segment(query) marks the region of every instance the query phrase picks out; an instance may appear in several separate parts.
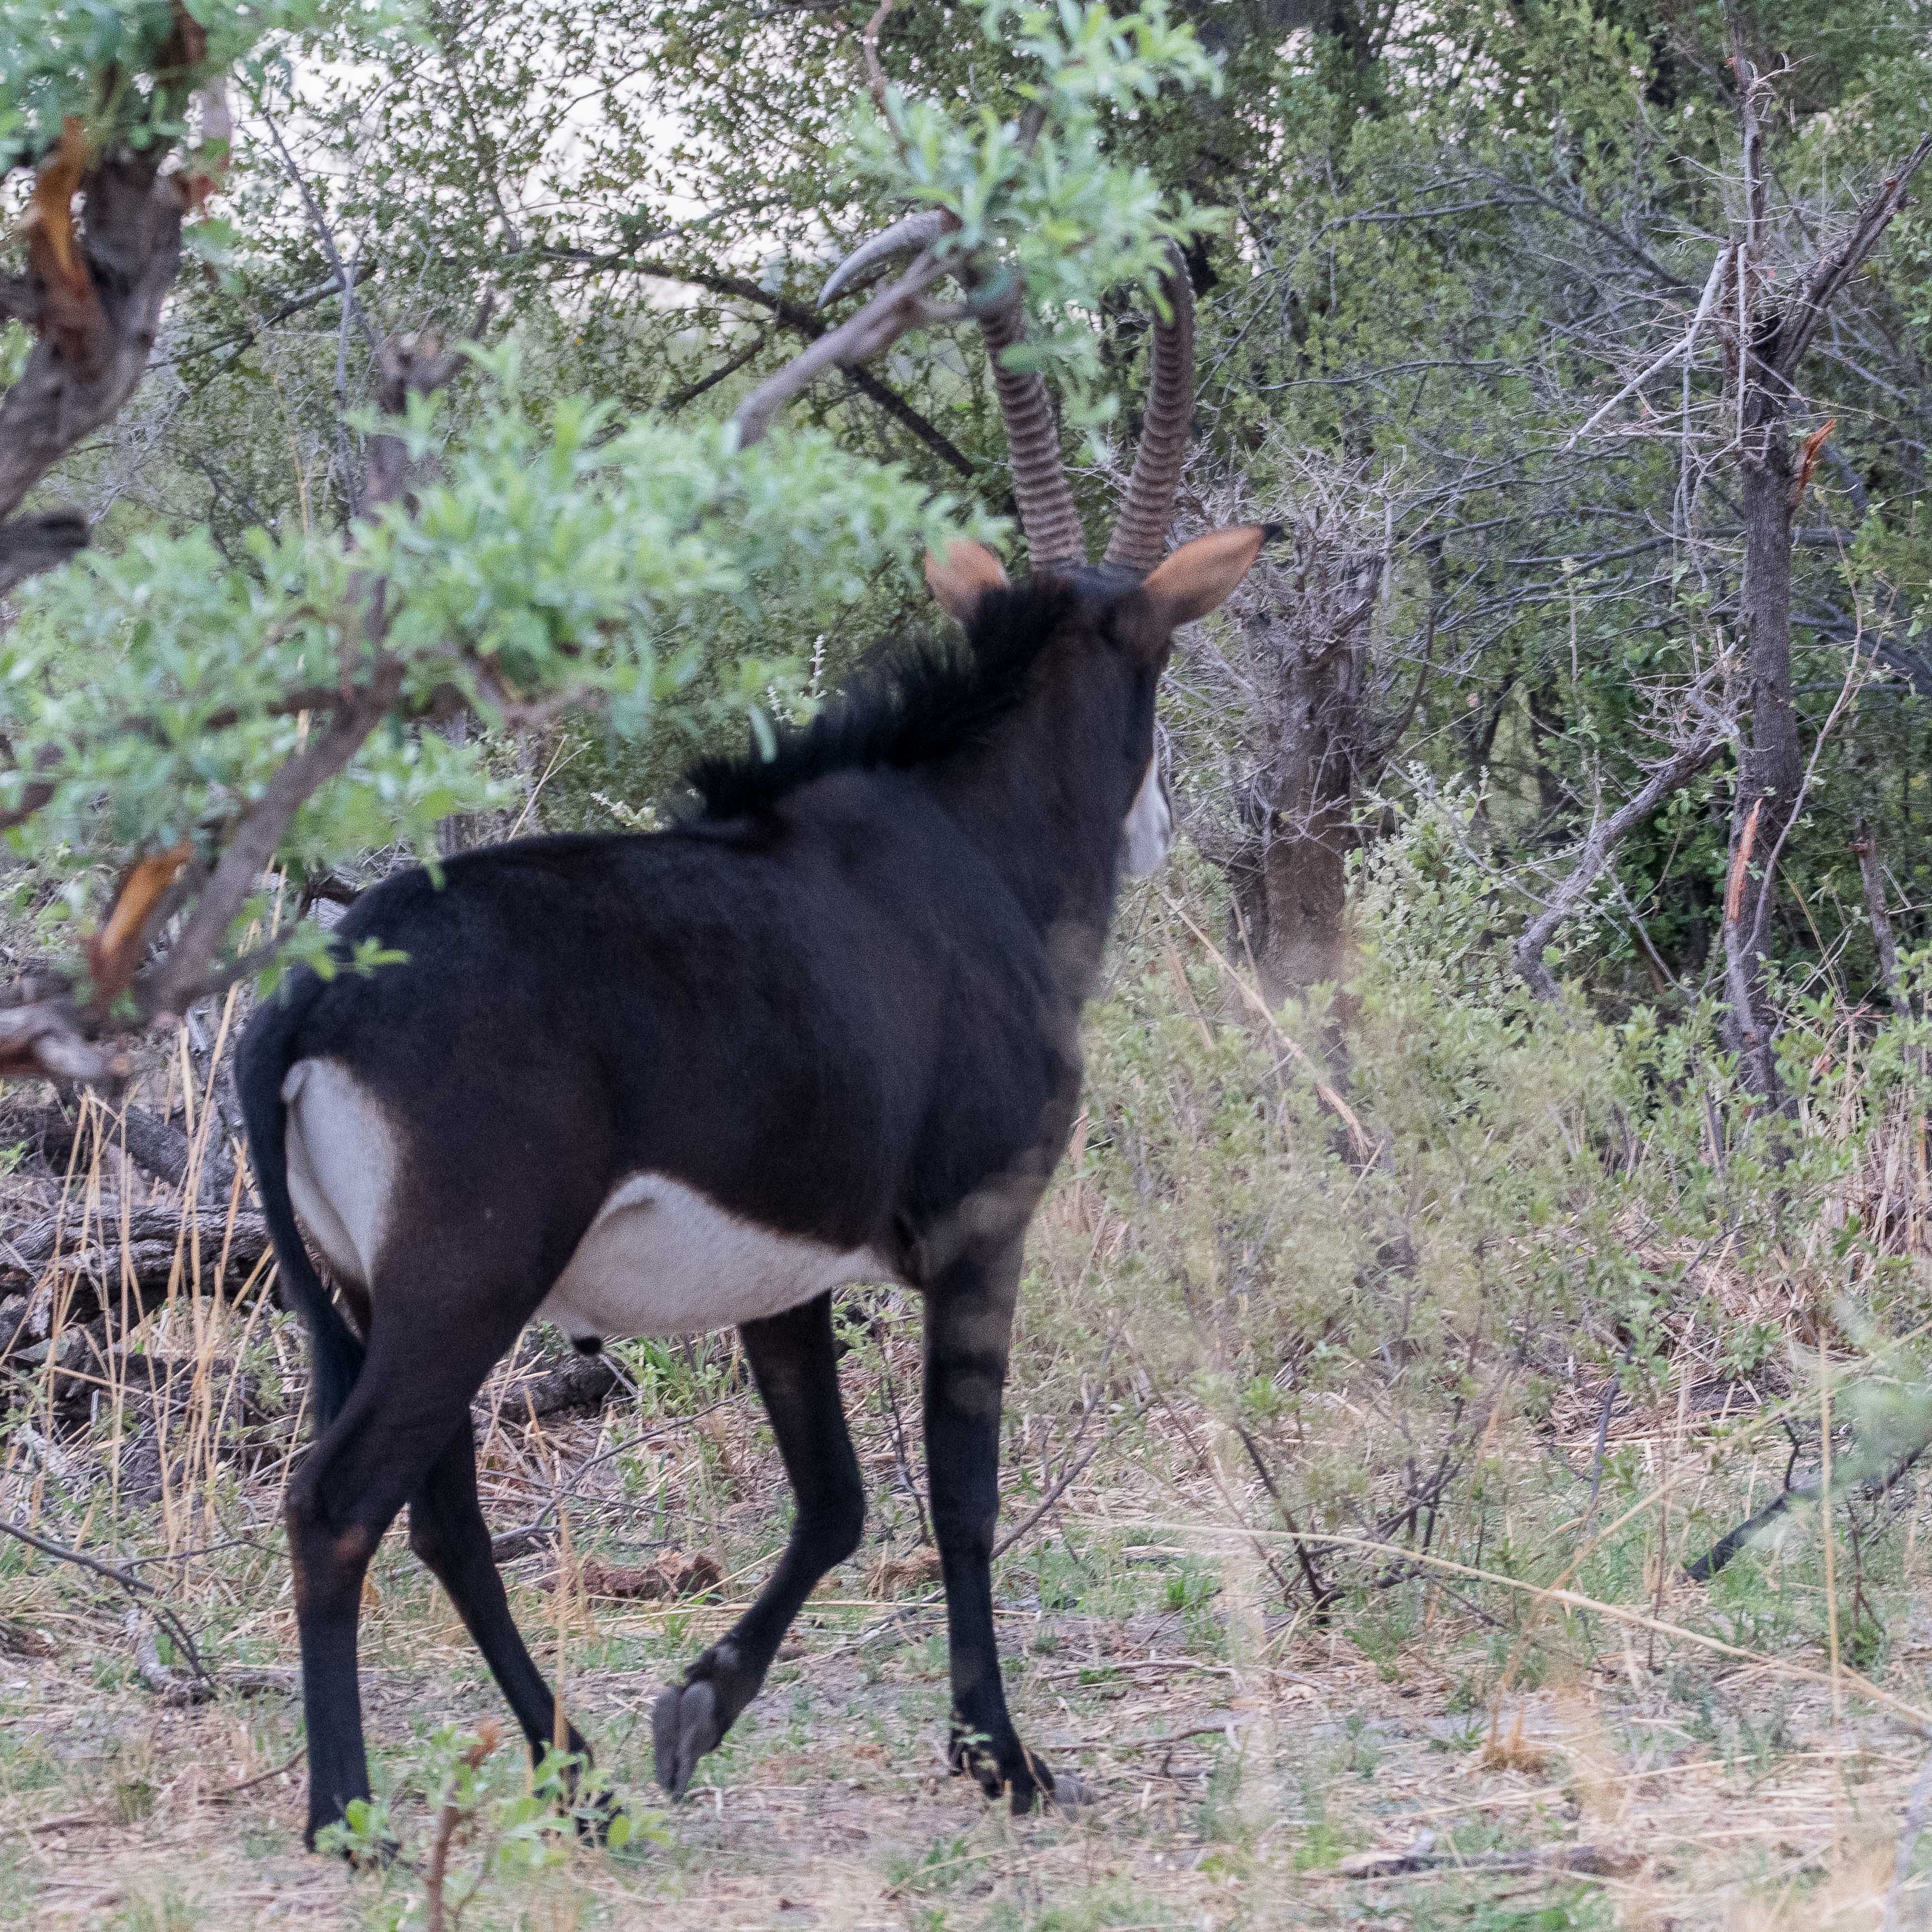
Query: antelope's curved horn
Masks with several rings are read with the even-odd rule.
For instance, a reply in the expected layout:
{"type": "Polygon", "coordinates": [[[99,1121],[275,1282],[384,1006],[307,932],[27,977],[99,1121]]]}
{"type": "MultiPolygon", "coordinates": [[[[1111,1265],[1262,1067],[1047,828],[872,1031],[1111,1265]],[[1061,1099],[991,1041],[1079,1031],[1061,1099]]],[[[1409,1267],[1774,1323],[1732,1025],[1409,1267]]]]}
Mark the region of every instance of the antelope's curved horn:
{"type": "Polygon", "coordinates": [[[1170,245],[1169,260],[1162,289],[1171,313],[1169,320],[1155,320],[1148,393],[1139,442],[1122,503],[1106,554],[1106,561],[1145,574],[1162,560],[1186,448],[1194,405],[1194,304],[1191,284],[1179,252],[1170,245]]]}
{"type": "Polygon", "coordinates": [[[866,241],[838,264],[818,294],[817,305],[823,308],[844,291],[853,286],[873,267],[893,257],[929,247],[954,224],[948,211],[934,208],[908,215],[866,241]]]}
{"type": "MultiPolygon", "coordinates": [[[[991,274],[970,260],[953,264],[986,342],[1012,462],[1015,498],[1034,566],[1085,562],[1084,536],[1062,462],[1058,425],[1044,382],[1038,373],[1014,371],[1004,366],[1004,352],[1024,340],[1024,320],[1016,291],[1001,298],[991,274]]],[[[820,305],[848,288],[873,266],[894,255],[927,248],[957,224],[946,211],[930,210],[908,216],[866,242],[838,265],[820,292],[820,305]]]]}
{"type": "Polygon", "coordinates": [[[1024,340],[1024,318],[1017,296],[980,314],[980,322],[992,361],[995,386],[1011,457],[1015,496],[1033,566],[1085,562],[1084,536],[1062,460],[1058,428],[1043,380],[1036,371],[1016,371],[1005,366],[1004,352],[1024,340]]]}

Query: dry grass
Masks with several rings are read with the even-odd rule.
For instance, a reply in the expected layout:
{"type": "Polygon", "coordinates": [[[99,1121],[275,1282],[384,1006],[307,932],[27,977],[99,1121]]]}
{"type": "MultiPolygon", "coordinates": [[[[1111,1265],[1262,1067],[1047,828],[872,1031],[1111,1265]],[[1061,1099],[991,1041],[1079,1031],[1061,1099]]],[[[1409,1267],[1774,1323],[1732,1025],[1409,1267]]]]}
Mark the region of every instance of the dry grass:
{"type": "MultiPolygon", "coordinates": [[[[1408,1417],[1343,1379],[1308,1389],[1262,1472],[1232,1407],[1143,1343],[1150,1306],[1124,1304],[1159,1232],[1082,1146],[1045,1211],[1013,1391],[997,1601],[1022,1730],[1100,1793],[1082,1816],[1013,1821],[944,1772],[944,1624],[919,1500],[917,1310],[896,1293],[854,1298],[846,1394],[874,1508],[867,1549],[820,1590],[750,1712],[688,1804],[618,1854],[568,1844],[541,1868],[494,1871],[460,1917],[465,1926],[987,1928],[990,1932],[1193,1926],[1894,1928],[1932,1923],[1932,1846],[1898,1860],[1932,1723],[1920,1501],[1908,1481],[1838,1562],[1834,1612],[1855,1588],[1882,1630],[1828,1614],[1815,1521],[1705,1588],[1683,1577],[1682,1558],[1773,1492],[1790,1454],[1784,1423],[1816,1418],[1816,1394],[1779,1354],[1739,1375],[1709,1323],[1681,1322],[1653,1383],[1619,1394],[1578,1366],[1533,1416],[1504,1379],[1465,1413],[1462,1472],[1436,1540],[1314,1526],[1303,1492],[1270,1491],[1300,1467],[1373,1467],[1359,1517],[1386,1504],[1408,1417]],[[1318,1608],[1302,1562],[1338,1591],[1318,1608]]],[[[197,1055],[178,1037],[141,1091],[190,1135],[185,1186],[158,1186],[128,1162],[101,1116],[58,1173],[23,1169],[8,1186],[8,1234],[57,1216],[63,1238],[34,1276],[28,1313],[44,1357],[13,1364],[0,1468],[0,1516],[134,1572],[190,1626],[221,1690],[196,1703],[180,1656],[142,1658],[128,1630],[128,1593],[106,1578],[0,1542],[0,1916],[9,1922],[172,1927],[419,1924],[441,1792],[436,1730],[496,1720],[499,1703],[455,1618],[393,1534],[372,1570],[363,1652],[371,1749],[411,1862],[365,1874],[300,1852],[299,1711],[284,1686],[296,1659],[278,1496],[304,1434],[297,1338],[262,1292],[266,1264],[232,1264],[249,1232],[249,1186],[210,1079],[221,1040],[197,1055]],[[235,1162],[226,1193],[187,1214],[205,1167],[235,1162]],[[160,1265],[142,1216],[170,1217],[178,1238],[160,1265]],[[91,1322],[92,1355],[62,1341],[91,1322]]],[[[657,1685],[737,1614],[775,1558],[788,1511],[779,1463],[728,1340],[628,1354],[636,1394],[520,1424],[507,1398],[549,1365],[526,1352],[500,1370],[481,1405],[481,1478],[494,1526],[528,1532],[506,1566],[519,1617],[620,1788],[650,1807],[648,1707],[657,1685]]],[[[1931,1225],[1922,1119],[1902,1110],[1859,1143],[1780,1279],[1632,1221],[1626,1238],[1738,1320],[1772,1321],[1815,1363],[1826,1286],[1844,1286],[1829,1235],[1855,1215],[1897,1264],[1924,1253],[1931,1225]]],[[[488,1756],[475,1837],[448,1838],[451,1871],[464,1882],[526,1778],[507,1750],[488,1756]]],[[[1210,1052],[1234,1020],[1192,999],[1176,1010],[1210,1052]]],[[[1226,1369],[1240,1346],[1207,1324],[1202,1359],[1226,1369]]]]}

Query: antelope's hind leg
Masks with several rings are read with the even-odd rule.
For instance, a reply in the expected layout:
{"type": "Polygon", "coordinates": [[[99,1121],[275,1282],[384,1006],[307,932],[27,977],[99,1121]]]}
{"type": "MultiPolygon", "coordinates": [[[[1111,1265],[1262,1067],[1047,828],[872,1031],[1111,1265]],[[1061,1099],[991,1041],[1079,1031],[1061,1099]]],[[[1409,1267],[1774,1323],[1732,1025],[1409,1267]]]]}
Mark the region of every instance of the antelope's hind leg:
{"type": "MultiPolygon", "coordinates": [[[[340,1414],[318,1439],[288,1486],[286,1511],[301,1648],[310,1775],[307,1844],[324,1827],[343,1821],[349,1803],[370,1796],[359,1694],[356,1641],[364,1578],[381,1537],[406,1502],[420,1493],[437,1496],[431,1515],[448,1518],[452,1477],[446,1460],[460,1436],[467,1458],[470,1401],[522,1323],[517,1303],[508,1298],[404,1292],[389,1306],[377,1297],[364,1362],[340,1414]],[[462,1321],[445,1318],[451,1308],[461,1310],[462,1321]]],[[[471,1585],[474,1552],[465,1552],[459,1531],[453,1562],[464,1586],[471,1585]]],[[[418,1280],[447,1280],[448,1258],[433,1272],[426,1267],[418,1280]]]]}
{"type": "MultiPolygon", "coordinates": [[[[478,1496],[474,1440],[466,1410],[463,1424],[409,1502],[410,1539],[413,1550],[438,1578],[480,1651],[526,1736],[534,1763],[554,1746],[590,1762],[590,1748],[562,1712],[552,1690],[536,1664],[512,1616],[478,1496]]],[[[580,1828],[592,1836],[598,1834],[606,1804],[595,1818],[579,1814],[580,1828]]]]}
{"type": "Polygon", "coordinates": [[[840,1400],[830,1292],[784,1314],[745,1324],[740,1331],[757,1387],[766,1408],[796,1502],[795,1522],[779,1564],[752,1605],[724,1639],[694,1660],[681,1684],[662,1691],[653,1708],[653,1738],[657,1777],[674,1800],[685,1794],[698,1760],[716,1746],[761,1685],[784,1633],[819,1579],[857,1550],[862,1533],[865,1494],[840,1400]]]}
{"type": "Polygon", "coordinates": [[[950,1756],[955,1771],[972,1773],[990,1797],[1008,1792],[1015,1813],[1029,1811],[1042,1798],[1073,1810],[1088,1795],[1079,1779],[1066,1771],[1057,1775],[1024,1744],[1013,1726],[1004,1688],[992,1600],[991,1562],[997,1516],[1003,1391],[1022,1256],[1020,1240],[967,1250],[947,1267],[928,1290],[924,1399],[929,1499],[947,1602],[952,1715],[950,1756]]]}

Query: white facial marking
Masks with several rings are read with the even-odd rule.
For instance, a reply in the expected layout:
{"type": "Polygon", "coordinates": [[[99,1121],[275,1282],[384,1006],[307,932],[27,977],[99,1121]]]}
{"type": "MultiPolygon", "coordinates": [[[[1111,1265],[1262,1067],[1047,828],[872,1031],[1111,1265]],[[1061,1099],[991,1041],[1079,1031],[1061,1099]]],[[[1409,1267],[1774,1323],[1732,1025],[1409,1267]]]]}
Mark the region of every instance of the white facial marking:
{"type": "Polygon", "coordinates": [[[1173,820],[1156,754],[1150,757],[1144,776],[1124,821],[1121,869],[1130,878],[1148,877],[1157,869],[1166,858],[1172,842],[1173,820]]]}
{"type": "Polygon", "coordinates": [[[701,1332],[783,1312],[844,1282],[892,1280],[893,1270],[866,1250],[841,1251],[813,1240],[773,1231],[734,1216],[697,1190],[666,1175],[644,1172],[628,1178],[612,1191],[538,1312],[576,1337],[662,1336],[701,1332]]]}
{"type": "Polygon", "coordinates": [[[395,1136],[379,1104],[342,1065],[332,1060],[298,1060],[289,1070],[280,1091],[289,1112],[286,1142],[288,1182],[292,1200],[309,1234],[335,1273],[367,1286],[370,1283],[384,1238],[398,1164],[395,1136]]]}

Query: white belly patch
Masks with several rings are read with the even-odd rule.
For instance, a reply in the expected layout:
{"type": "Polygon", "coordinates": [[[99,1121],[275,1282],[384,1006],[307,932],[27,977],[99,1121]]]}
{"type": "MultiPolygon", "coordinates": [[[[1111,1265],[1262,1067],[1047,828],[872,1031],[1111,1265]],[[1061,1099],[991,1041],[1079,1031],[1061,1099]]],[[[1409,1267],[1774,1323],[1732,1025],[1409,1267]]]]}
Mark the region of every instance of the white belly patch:
{"type": "MultiPolygon", "coordinates": [[[[867,1250],[844,1250],[762,1227],[724,1210],[697,1190],[664,1174],[634,1174],[612,1190],[538,1312],[577,1338],[660,1336],[702,1332],[784,1312],[843,1283],[893,1279],[892,1270],[867,1250]]],[[[376,1282],[376,1270],[391,1218],[399,1140],[376,1098],[337,1061],[299,1060],[286,1076],[282,1091],[289,1112],[286,1142],[289,1190],[298,1214],[334,1273],[381,1293],[407,1293],[406,1282],[376,1282]]]]}
{"type": "Polygon", "coordinates": [[[538,1312],[574,1336],[625,1337],[700,1332],[783,1312],[843,1283],[892,1280],[894,1272],[868,1250],[840,1250],[806,1238],[779,1233],[740,1219],[685,1184],[661,1174],[633,1174],[612,1191],[538,1312]]]}

